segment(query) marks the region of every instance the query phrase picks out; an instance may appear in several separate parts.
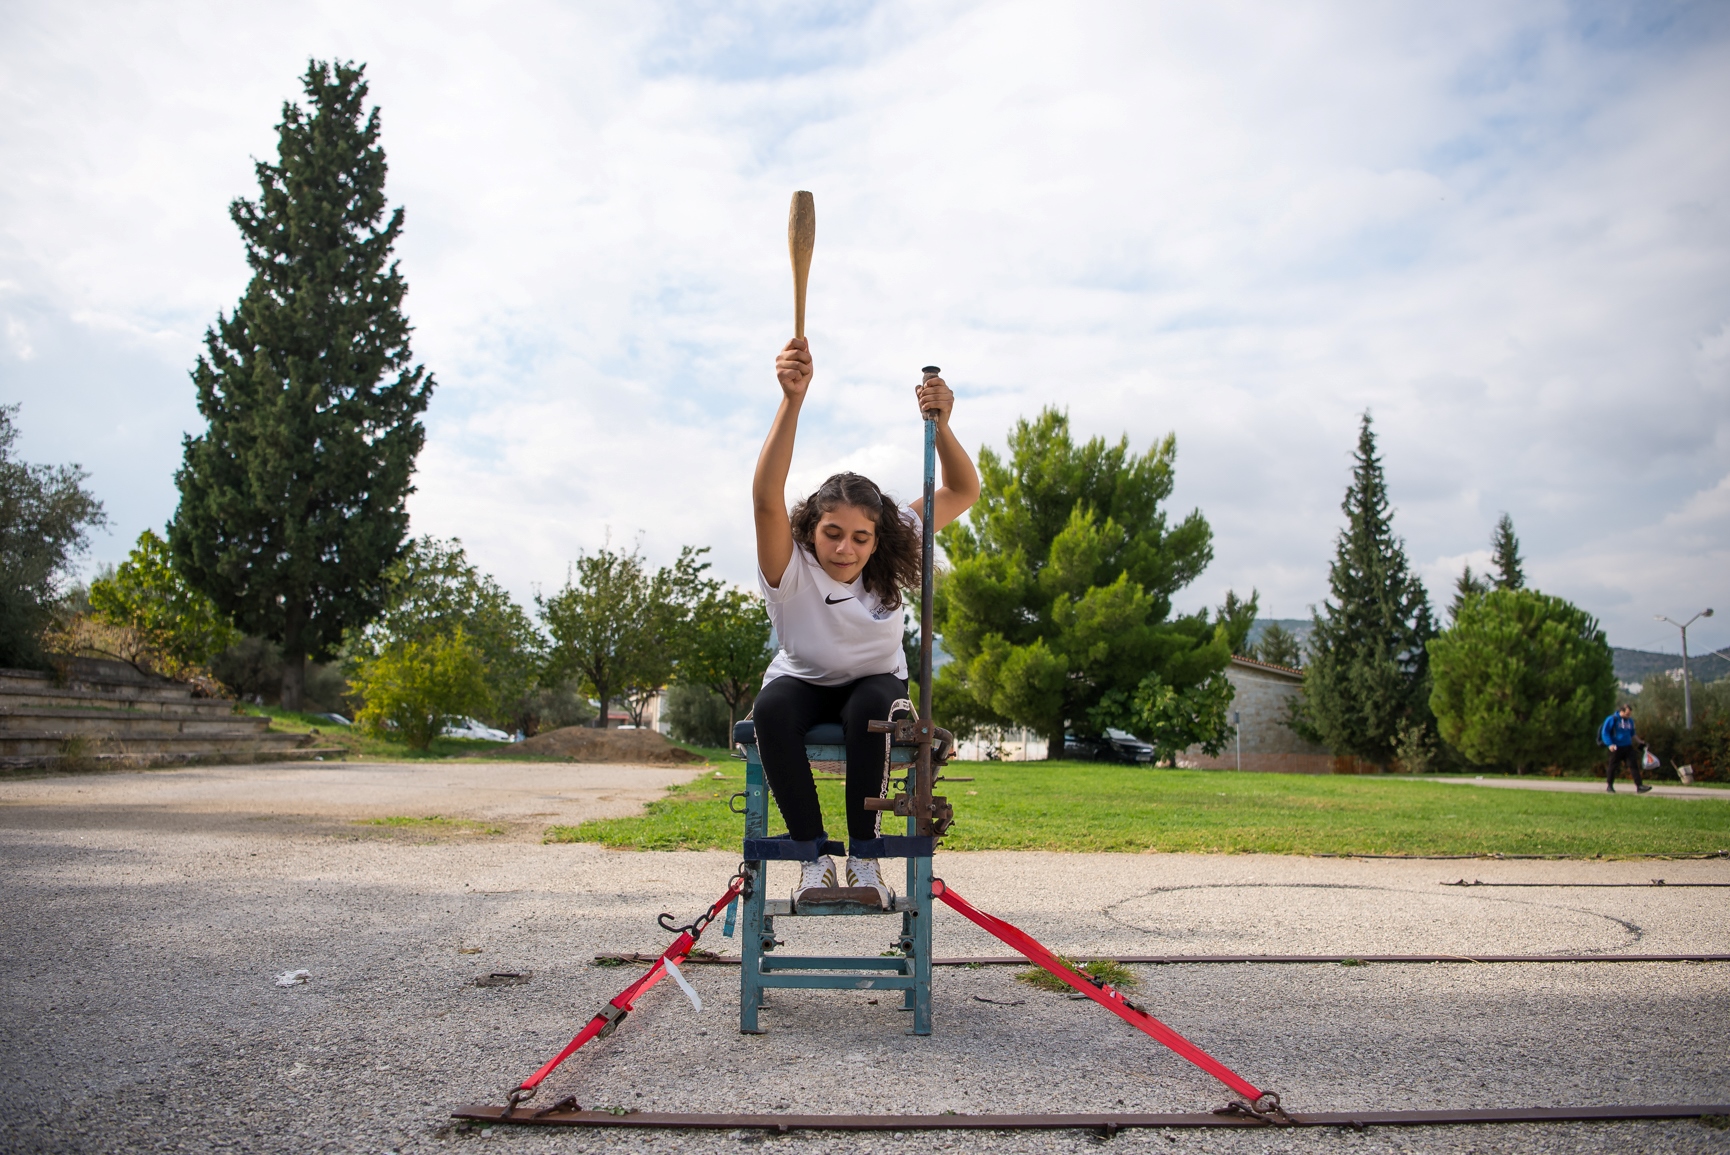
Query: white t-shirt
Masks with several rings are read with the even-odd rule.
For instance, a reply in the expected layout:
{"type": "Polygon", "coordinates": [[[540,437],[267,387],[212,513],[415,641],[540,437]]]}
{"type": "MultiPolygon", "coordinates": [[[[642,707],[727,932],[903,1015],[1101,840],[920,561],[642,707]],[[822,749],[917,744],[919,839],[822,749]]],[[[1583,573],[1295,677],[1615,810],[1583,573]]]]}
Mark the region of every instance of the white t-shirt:
{"type": "MultiPolygon", "coordinates": [[[[828,575],[808,549],[796,542],[778,588],[771,587],[759,566],[759,582],[780,647],[763,675],[764,684],[786,674],[822,686],[842,685],[864,677],[886,673],[905,679],[909,673],[903,649],[903,616],[901,608],[886,609],[858,578],[851,584],[839,583],[828,575]]],[[[922,532],[917,513],[904,506],[901,515],[922,532]]]]}

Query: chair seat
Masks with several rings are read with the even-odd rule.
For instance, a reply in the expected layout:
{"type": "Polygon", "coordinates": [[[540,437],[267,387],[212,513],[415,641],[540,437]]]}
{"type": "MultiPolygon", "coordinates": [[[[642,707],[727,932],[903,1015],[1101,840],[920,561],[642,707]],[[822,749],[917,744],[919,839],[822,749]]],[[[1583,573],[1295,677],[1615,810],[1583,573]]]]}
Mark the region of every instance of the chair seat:
{"type": "MultiPolygon", "coordinates": [[[[840,723],[823,723],[811,728],[806,735],[806,745],[845,745],[845,735],[840,723]]],[[[735,724],[733,737],[736,744],[755,745],[754,719],[744,719],[735,724]]]]}
{"type": "Polygon", "coordinates": [[[863,916],[899,913],[917,909],[917,904],[905,896],[896,895],[889,910],[884,910],[875,900],[865,903],[845,899],[829,902],[822,902],[811,900],[802,901],[796,909],[789,899],[766,899],[764,912],[771,917],[810,917],[863,916]]]}

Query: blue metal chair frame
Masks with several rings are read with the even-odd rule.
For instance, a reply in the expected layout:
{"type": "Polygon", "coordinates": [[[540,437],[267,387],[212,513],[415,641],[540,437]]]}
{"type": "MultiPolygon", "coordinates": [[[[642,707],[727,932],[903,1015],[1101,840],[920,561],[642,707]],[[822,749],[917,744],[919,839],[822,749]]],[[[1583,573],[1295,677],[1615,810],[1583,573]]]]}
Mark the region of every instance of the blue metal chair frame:
{"type": "MultiPolygon", "coordinates": [[[[735,737],[745,751],[746,765],[744,860],[753,877],[751,887],[744,899],[741,938],[740,1033],[764,1034],[758,1020],[768,989],[903,990],[903,1008],[913,1015],[910,1033],[923,1036],[931,1034],[932,837],[913,837],[916,819],[908,818],[908,837],[884,837],[878,857],[906,857],[906,892],[896,897],[892,912],[847,902],[803,906],[794,911],[790,898],[769,898],[766,892],[766,861],[809,858],[811,846],[768,837],[769,796],[752,726],[741,722],[735,737]],[[776,918],[892,914],[901,914],[900,956],[794,956],[774,954],[776,918]]],[[[807,737],[807,756],[814,761],[845,761],[846,753],[839,725],[816,726],[807,737]]],[[[917,754],[916,747],[891,746],[891,765],[907,773],[917,754]]],[[[833,840],[816,852],[839,854],[845,849],[833,840]]]]}
{"type": "MultiPolygon", "coordinates": [[[[820,853],[842,853],[839,842],[818,846],[768,838],[768,793],[751,721],[738,723],[733,740],[745,749],[747,764],[744,859],[753,881],[746,900],[742,944],[740,1032],[762,1034],[758,1019],[768,988],[903,990],[903,1009],[913,1012],[912,1035],[931,1034],[932,853],[951,816],[946,800],[932,795],[937,766],[932,750],[941,733],[932,723],[932,690],[928,677],[921,681],[916,718],[871,723],[872,732],[886,732],[892,764],[904,768],[904,793],[893,805],[909,819],[906,837],[883,836],[865,857],[903,857],[907,859],[906,891],[888,912],[850,902],[804,903],[795,911],[790,899],[769,900],[765,892],[765,862],[774,859],[808,860],[820,853]],[[774,919],[781,917],[859,915],[901,913],[900,955],[876,957],[775,956],[774,919]]],[[[924,412],[921,583],[921,670],[932,670],[936,447],[938,412],[924,412]]],[[[846,761],[844,738],[840,725],[816,726],[806,736],[808,757],[813,760],[846,761]]],[[[935,378],[941,370],[928,364],[921,371],[925,382],[935,378]]]]}

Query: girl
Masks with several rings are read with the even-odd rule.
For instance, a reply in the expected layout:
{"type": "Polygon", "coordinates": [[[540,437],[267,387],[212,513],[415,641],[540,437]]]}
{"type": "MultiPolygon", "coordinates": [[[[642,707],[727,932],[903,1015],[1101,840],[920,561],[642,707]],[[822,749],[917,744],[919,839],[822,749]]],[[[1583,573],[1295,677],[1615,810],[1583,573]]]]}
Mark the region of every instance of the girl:
{"type": "MultiPolygon", "coordinates": [[[[757,463],[752,489],[760,584],[781,647],[767,669],[754,709],[756,737],[767,781],[793,841],[827,838],[804,739],[814,724],[839,722],[844,730],[847,756],[846,827],[852,844],[878,838],[878,812],[865,810],[866,797],[882,797],[886,784],[885,738],[868,732],[868,721],[888,719],[895,702],[906,700],[908,671],[902,646],[902,590],[917,588],[921,574],[922,516],[933,516],[936,529],[953,522],[979,498],[980,484],[972,462],[948,426],[954,395],[939,377],[915,387],[918,412],[938,412],[937,453],[942,472],[932,511],[924,511],[922,499],[902,508],[863,475],[839,472],[787,514],[784,497],[799,413],[814,373],[807,340],[795,337],[780,352],[775,367],[783,397],[757,463]]],[[[886,911],[894,899],[876,860],[848,854],[845,885],[875,888],[886,911]]],[[[807,889],[837,886],[834,860],[822,855],[803,865],[794,903],[807,889]]]]}

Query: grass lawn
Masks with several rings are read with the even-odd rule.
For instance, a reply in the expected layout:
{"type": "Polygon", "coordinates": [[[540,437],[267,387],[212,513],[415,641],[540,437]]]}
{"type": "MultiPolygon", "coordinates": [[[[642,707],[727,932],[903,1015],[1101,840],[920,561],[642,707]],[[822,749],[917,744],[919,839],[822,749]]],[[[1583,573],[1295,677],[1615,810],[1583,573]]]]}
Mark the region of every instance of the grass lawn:
{"type": "MultiPolygon", "coordinates": [[[[443,737],[434,738],[427,751],[412,750],[405,742],[375,735],[360,727],[342,725],[320,715],[287,711],[276,707],[242,703],[241,713],[270,717],[270,731],[299,734],[316,733],[321,745],[341,747],[344,757],[366,761],[433,761],[491,753],[493,760],[528,762],[568,762],[562,756],[519,752],[515,743],[443,737]]],[[[721,762],[731,759],[731,752],[726,748],[702,747],[674,741],[673,744],[691,751],[710,761],[721,762]]]]}
{"type": "MultiPolygon", "coordinates": [[[[948,769],[978,781],[941,783],[958,817],[943,846],[950,850],[1157,851],[1314,854],[1531,854],[1586,857],[1708,853],[1730,849],[1730,805],[1717,800],[1497,789],[1389,777],[1292,775],[1138,768],[1079,762],[956,763],[948,769]]],[[[692,783],[673,788],[639,817],[601,820],[547,830],[547,841],[583,841],[636,850],[738,848],[744,819],[728,812],[726,799],[744,785],[744,763],[728,760],[692,783]]],[[[841,781],[819,774],[818,788],[831,831],[842,827],[841,781]]]]}
{"type": "Polygon", "coordinates": [[[341,746],[348,758],[369,761],[409,761],[432,760],[479,753],[510,746],[506,743],[440,737],[433,740],[427,751],[414,751],[404,742],[376,736],[359,727],[345,726],[318,715],[288,711],[272,706],[260,706],[245,702],[242,713],[267,716],[271,719],[270,731],[302,734],[316,731],[320,745],[341,746]]]}

